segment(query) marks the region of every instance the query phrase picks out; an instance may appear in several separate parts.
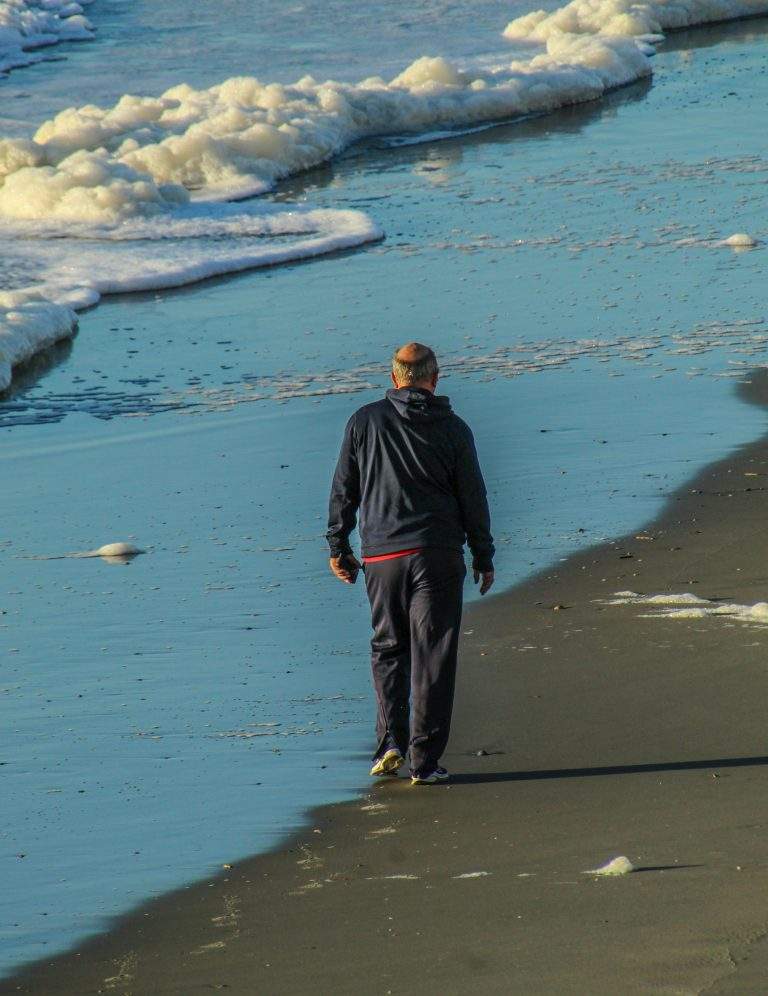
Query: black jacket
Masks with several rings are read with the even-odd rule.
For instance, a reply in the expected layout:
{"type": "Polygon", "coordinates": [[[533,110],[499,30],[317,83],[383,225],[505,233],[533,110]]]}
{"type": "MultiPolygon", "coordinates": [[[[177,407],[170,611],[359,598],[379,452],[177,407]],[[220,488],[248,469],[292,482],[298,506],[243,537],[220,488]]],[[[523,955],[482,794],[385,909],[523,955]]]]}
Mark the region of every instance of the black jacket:
{"type": "Polygon", "coordinates": [[[386,398],[358,409],[347,424],[331,489],[327,538],[333,558],[351,552],[349,537],[355,526],[359,507],[362,556],[372,556],[423,546],[462,549],[466,538],[473,556],[473,568],[490,572],[494,550],[485,487],[470,428],[451,409],[448,397],[437,397],[425,389],[405,388],[387,390],[386,398]]]}

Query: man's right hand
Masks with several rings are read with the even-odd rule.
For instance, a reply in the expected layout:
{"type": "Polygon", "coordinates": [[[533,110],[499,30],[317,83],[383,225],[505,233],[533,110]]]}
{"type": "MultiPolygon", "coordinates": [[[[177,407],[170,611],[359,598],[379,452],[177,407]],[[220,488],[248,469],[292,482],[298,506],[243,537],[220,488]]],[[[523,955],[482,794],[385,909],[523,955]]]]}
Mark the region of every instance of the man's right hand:
{"type": "Polygon", "coordinates": [[[331,557],[329,560],[330,569],[337,578],[343,582],[349,584],[355,584],[361,565],[352,553],[335,558],[331,557]]]}
{"type": "Polygon", "coordinates": [[[494,582],[494,570],[483,572],[474,569],[474,583],[477,584],[481,581],[479,592],[481,596],[486,594],[490,589],[494,582]]]}

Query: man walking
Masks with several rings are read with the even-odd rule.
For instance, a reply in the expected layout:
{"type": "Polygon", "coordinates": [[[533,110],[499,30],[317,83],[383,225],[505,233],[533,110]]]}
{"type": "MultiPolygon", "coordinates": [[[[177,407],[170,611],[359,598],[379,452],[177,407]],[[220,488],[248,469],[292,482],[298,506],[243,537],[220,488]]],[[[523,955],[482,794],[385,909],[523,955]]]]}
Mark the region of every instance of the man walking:
{"type": "Polygon", "coordinates": [[[466,538],[473,557],[474,579],[483,595],[493,586],[493,546],[486,492],[470,428],[452,411],[448,398],[434,395],[439,373],[435,352],[420,343],[409,343],[393,355],[392,387],[380,401],[361,407],[347,423],[330,495],[328,533],[331,571],[343,582],[354,584],[361,566],[348,543],[359,513],[363,568],[372,614],[372,674],[378,702],[377,745],[371,776],[396,775],[409,749],[412,784],[434,784],[448,779],[448,773],[439,763],[448,741],[453,702],[465,567],[462,549],[466,538]]]}

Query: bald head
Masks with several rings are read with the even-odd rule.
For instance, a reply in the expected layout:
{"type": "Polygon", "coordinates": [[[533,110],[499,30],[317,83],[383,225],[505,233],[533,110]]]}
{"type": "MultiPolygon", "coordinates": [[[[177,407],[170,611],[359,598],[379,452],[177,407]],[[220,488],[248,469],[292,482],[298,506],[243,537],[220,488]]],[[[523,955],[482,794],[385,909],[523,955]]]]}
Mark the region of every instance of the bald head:
{"type": "Polygon", "coordinates": [[[399,348],[393,356],[392,369],[392,380],[396,388],[405,387],[419,387],[433,392],[437,383],[439,370],[436,357],[432,349],[418,342],[411,342],[399,348]]]}

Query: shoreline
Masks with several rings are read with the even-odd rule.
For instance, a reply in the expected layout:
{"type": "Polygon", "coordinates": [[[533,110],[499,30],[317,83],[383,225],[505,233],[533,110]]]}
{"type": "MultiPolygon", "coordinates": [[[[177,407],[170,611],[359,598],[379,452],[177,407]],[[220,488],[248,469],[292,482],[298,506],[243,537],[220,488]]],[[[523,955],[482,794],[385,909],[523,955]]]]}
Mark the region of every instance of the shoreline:
{"type": "MultiPolygon", "coordinates": [[[[747,603],[760,601],[759,502],[768,468],[768,435],[707,467],[669,497],[661,514],[642,530],[574,554],[563,563],[465,610],[456,715],[446,762],[455,773],[450,786],[414,790],[405,779],[373,786],[353,801],[311,810],[305,825],[272,851],[238,862],[221,873],[142,905],[69,953],[31,964],[0,982],[2,993],[185,993],[221,989],[239,993],[372,992],[535,992],[623,992],[759,992],[759,971],[765,915],[762,897],[768,875],[757,831],[768,815],[762,799],[767,776],[761,712],[763,628],[734,626],[722,618],[682,620],[641,618],[636,606],[600,606],[616,590],[686,593],[747,603]],[[623,853],[645,874],[604,882],[581,873],[623,853]]],[[[739,393],[752,404],[768,404],[768,374],[759,373],[739,393]]]]}

